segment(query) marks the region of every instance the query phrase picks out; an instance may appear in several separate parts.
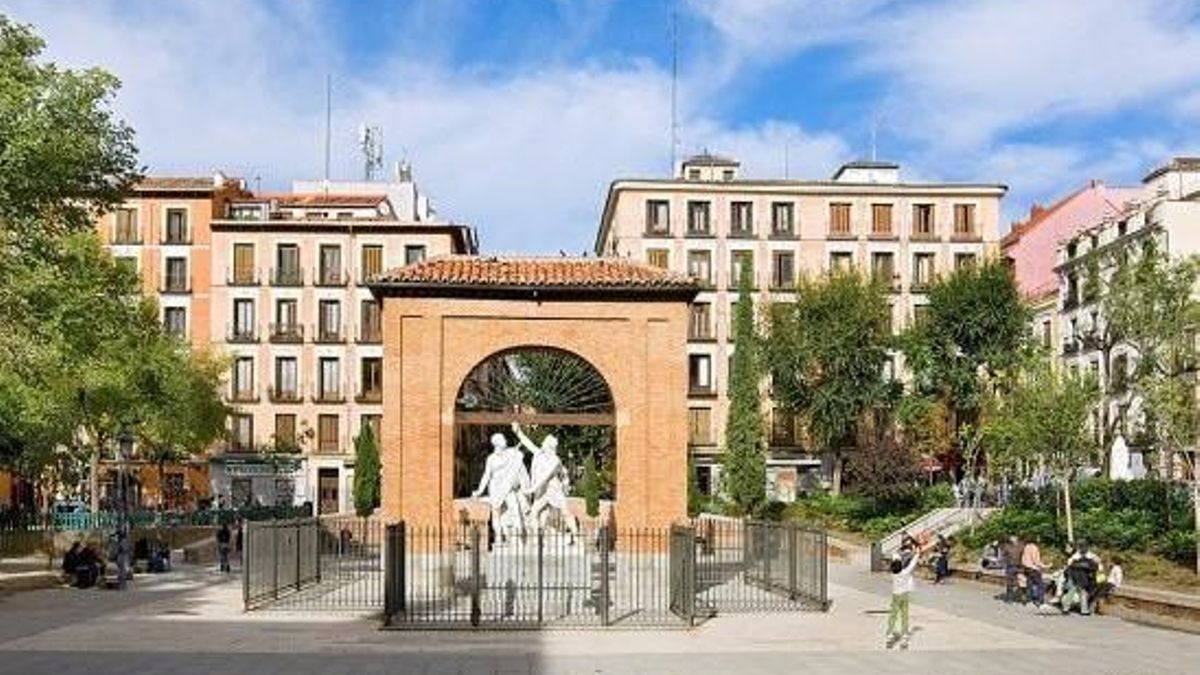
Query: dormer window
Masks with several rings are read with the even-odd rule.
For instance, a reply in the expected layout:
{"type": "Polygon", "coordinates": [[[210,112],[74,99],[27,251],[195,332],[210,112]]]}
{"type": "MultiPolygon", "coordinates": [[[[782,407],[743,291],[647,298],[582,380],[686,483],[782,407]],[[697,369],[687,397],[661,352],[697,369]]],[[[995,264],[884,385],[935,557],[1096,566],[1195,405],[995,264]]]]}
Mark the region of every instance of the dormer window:
{"type": "Polygon", "coordinates": [[[734,180],[735,172],[731,169],[724,169],[723,172],[723,180],[730,181],[734,180]]]}
{"type": "Polygon", "coordinates": [[[700,169],[692,168],[687,170],[687,178],[690,180],[700,180],[701,176],[700,169]]]}

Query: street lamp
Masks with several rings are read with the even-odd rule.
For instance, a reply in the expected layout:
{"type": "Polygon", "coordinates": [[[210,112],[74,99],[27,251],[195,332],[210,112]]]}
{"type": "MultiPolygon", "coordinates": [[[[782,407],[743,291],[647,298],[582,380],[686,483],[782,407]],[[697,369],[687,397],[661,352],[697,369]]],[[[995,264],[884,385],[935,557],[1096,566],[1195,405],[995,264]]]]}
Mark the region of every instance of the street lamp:
{"type": "Polygon", "coordinates": [[[123,425],[117,437],[118,445],[118,480],[119,516],[117,535],[117,557],[118,587],[121,591],[125,589],[130,570],[129,523],[127,484],[127,464],[132,452],[134,437],[128,426],[123,425]]]}

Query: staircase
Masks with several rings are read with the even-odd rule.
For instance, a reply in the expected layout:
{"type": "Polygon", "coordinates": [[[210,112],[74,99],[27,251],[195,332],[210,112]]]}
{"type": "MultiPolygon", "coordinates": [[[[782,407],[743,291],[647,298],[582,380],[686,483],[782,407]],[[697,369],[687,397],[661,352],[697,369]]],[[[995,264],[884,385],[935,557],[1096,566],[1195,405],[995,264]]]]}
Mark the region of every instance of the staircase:
{"type": "Polygon", "coordinates": [[[873,547],[873,569],[898,551],[905,533],[915,537],[925,534],[932,538],[938,535],[951,536],[975,523],[980,523],[997,510],[990,508],[939,508],[928,513],[877,541],[873,547]]]}

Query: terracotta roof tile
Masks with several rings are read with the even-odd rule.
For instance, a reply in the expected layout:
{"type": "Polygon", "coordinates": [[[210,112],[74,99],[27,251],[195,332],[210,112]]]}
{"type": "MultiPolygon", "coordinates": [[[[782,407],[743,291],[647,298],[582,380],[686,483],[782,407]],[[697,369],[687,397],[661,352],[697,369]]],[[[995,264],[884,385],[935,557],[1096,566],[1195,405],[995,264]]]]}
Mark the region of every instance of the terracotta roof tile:
{"type": "Polygon", "coordinates": [[[201,191],[210,191],[215,190],[216,186],[212,177],[184,177],[146,176],[134,186],[135,190],[149,191],[160,190],[201,191]]]}
{"type": "Polygon", "coordinates": [[[349,207],[353,206],[370,207],[376,206],[385,199],[385,195],[379,194],[369,194],[365,195],[347,194],[299,193],[286,193],[265,197],[276,201],[280,207],[341,206],[349,207]]]}
{"type": "Polygon", "coordinates": [[[653,266],[616,258],[580,258],[576,257],[546,258],[519,257],[509,258],[457,255],[430,258],[420,263],[387,271],[375,279],[376,283],[406,285],[487,286],[549,288],[602,288],[685,289],[696,288],[695,281],[683,275],[653,266]]]}

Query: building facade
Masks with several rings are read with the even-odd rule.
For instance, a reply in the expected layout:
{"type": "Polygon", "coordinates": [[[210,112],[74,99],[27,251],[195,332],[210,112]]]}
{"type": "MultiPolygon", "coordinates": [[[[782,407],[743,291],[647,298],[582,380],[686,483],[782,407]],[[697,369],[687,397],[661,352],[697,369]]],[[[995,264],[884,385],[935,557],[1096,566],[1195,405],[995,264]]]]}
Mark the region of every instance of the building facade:
{"type": "MultiPolygon", "coordinates": [[[[1107,359],[1103,349],[1106,324],[1101,299],[1103,288],[1117,265],[1134,259],[1150,246],[1171,258],[1185,258],[1200,252],[1200,158],[1177,158],[1146,175],[1137,194],[1062,241],[1057,250],[1057,295],[1058,329],[1062,336],[1061,361],[1068,369],[1093,375],[1104,393],[1099,407],[1093,412],[1092,425],[1097,441],[1101,438],[1101,425],[1109,424],[1115,434],[1129,439],[1136,434],[1136,422],[1140,414],[1138,402],[1127,386],[1127,376],[1136,365],[1136,354],[1124,344],[1111,345],[1107,359]]],[[[1136,474],[1140,465],[1131,468],[1136,474]]]]}
{"type": "MultiPolygon", "coordinates": [[[[852,162],[841,167],[830,180],[748,180],[741,177],[738,161],[704,154],[683,162],[678,176],[667,179],[618,179],[610,185],[595,244],[597,255],[631,258],[690,275],[704,288],[690,308],[687,354],[689,378],[689,446],[698,469],[702,489],[712,491],[719,478],[719,459],[728,407],[727,384],[734,345],[731,340],[733,310],[741,266],[751,266],[757,304],[793,300],[797,277],[853,267],[877,276],[891,287],[892,327],[898,333],[920,313],[929,284],[940,275],[999,253],[998,223],[1003,184],[915,183],[901,181],[899,165],[883,162],[852,162]]],[[[771,405],[768,470],[774,498],[791,499],[802,480],[821,480],[829,471],[809,450],[797,420],[771,405]]]]}
{"type": "Polygon", "coordinates": [[[478,246],[472,228],[439,221],[405,169],[398,168],[393,180],[372,182],[297,181],[289,194],[249,193],[240,182],[219,177],[202,190],[200,179],[147,178],[123,207],[104,217],[100,228],[115,257],[138,266],[146,292],[158,298],[166,327],[197,345],[210,345],[231,360],[224,394],[232,409],[228,437],[206,462],[210,496],[221,505],[312,503],[320,514],[350,511],[354,439],[365,425],[373,426],[378,439],[383,387],[382,342],[379,306],[365,286],[371,275],[438,255],[475,252],[478,246]]]}

